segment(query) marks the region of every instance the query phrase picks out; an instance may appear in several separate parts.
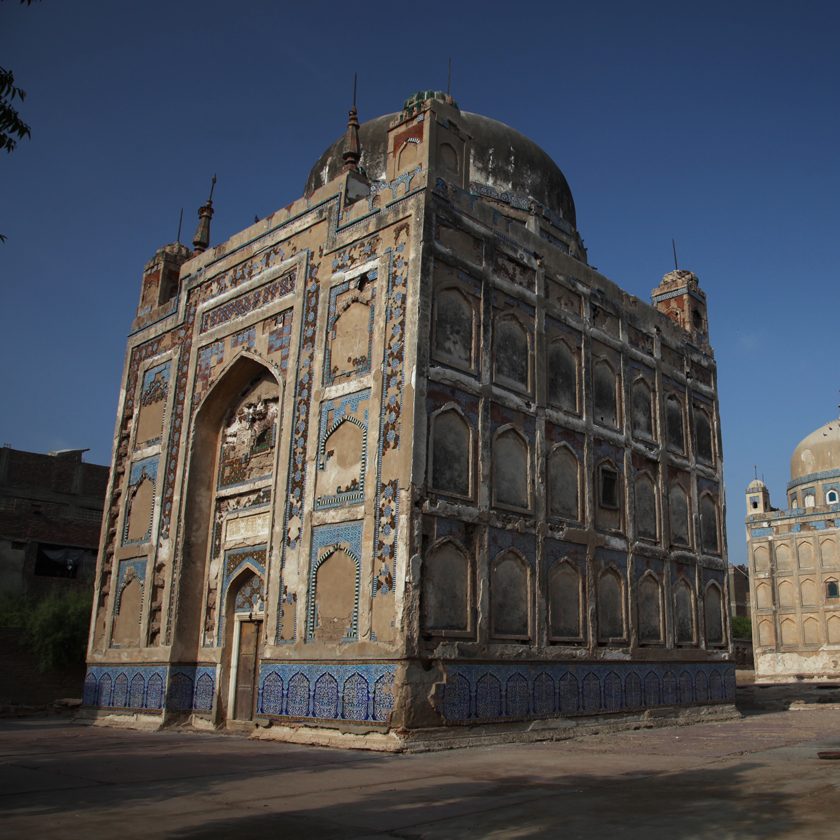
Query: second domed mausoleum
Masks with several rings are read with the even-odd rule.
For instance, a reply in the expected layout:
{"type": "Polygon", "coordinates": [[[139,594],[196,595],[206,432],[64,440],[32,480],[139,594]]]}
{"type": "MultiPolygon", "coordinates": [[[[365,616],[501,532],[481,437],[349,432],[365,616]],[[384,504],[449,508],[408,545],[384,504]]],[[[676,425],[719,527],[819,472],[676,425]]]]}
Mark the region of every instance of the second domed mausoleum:
{"type": "Polygon", "coordinates": [[[840,421],[834,420],[822,426],[804,438],[796,447],[791,458],[791,479],[787,486],[787,505],[782,511],[771,507],[768,488],[761,482],[753,481],[747,489],[747,533],[751,583],[751,608],[757,680],[788,680],[792,678],[836,679],[840,674],[840,503],[840,421]]]}

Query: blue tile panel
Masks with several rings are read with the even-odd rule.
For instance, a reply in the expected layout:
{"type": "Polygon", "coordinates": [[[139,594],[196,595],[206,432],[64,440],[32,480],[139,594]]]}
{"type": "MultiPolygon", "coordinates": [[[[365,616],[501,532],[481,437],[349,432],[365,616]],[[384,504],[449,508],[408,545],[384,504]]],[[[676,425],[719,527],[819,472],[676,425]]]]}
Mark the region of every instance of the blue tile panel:
{"type": "Polygon", "coordinates": [[[260,665],[258,714],[264,716],[331,720],[387,722],[394,703],[393,689],[396,665],[383,663],[313,664],[278,663],[260,665]]]}
{"type": "Polygon", "coordinates": [[[212,710],[217,681],[216,666],[143,666],[127,665],[92,666],[88,669],[83,687],[83,705],[95,708],[159,712],[163,710],[208,712],[212,710]]]}
{"type": "Polygon", "coordinates": [[[631,712],[657,706],[685,706],[713,703],[733,703],[735,698],[735,667],[729,663],[613,663],[532,663],[527,665],[490,663],[446,665],[446,685],[438,708],[447,723],[470,723],[620,712],[631,712]]]}

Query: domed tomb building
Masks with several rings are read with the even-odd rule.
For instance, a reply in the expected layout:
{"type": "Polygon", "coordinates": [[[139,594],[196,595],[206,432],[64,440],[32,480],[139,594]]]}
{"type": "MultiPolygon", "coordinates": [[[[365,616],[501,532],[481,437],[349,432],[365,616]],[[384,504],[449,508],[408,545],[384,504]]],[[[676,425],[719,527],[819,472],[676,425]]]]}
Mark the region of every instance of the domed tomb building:
{"type": "Polygon", "coordinates": [[[840,421],[834,420],[808,435],[796,448],[791,459],[791,479],[787,486],[787,508],[782,510],[771,507],[768,488],[756,479],[747,488],[747,535],[752,593],[751,607],[756,679],[764,681],[776,680],[837,678],[840,674],[840,462],[840,421]]]}
{"type": "Polygon", "coordinates": [[[354,108],[344,136],[325,151],[310,172],[303,197],[215,247],[209,247],[212,201],[202,207],[193,251],[178,243],[161,247],[144,269],[140,303],[128,343],[91,631],[85,704],[101,716],[131,715],[154,723],[189,718],[199,727],[257,721],[276,737],[397,749],[468,738],[478,724],[486,736],[549,737],[558,718],[629,717],[651,707],[675,710],[731,703],[735,689],[728,630],[722,476],[715,364],[708,338],[705,296],[691,271],[671,271],[654,292],[653,307],[628,294],[588,265],[567,180],[549,156],[525,136],[495,120],[461,111],[449,95],[423,91],[396,112],[359,125],[354,108]]]}

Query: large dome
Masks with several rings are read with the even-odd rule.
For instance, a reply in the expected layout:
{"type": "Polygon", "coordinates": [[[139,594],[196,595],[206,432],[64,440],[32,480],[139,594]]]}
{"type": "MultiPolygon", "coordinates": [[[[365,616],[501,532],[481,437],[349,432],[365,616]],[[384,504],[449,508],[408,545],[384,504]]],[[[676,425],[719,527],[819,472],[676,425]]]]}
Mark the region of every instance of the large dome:
{"type": "Polygon", "coordinates": [[[810,434],[800,442],[794,451],[791,461],[791,480],[795,481],[808,475],[832,471],[840,471],[840,420],[833,420],[810,434]]]}
{"type": "MultiPolygon", "coordinates": [[[[463,128],[473,139],[469,175],[470,183],[490,188],[514,204],[527,208],[529,199],[534,200],[576,227],[575,207],[570,188],[562,172],[546,152],[524,135],[502,122],[469,112],[460,112],[463,128]]],[[[387,128],[398,114],[386,114],[360,125],[361,165],[371,180],[382,180],[386,178],[387,128]]],[[[342,172],[344,138],[343,134],[321,156],[310,172],[304,194],[309,195],[342,172]]]]}

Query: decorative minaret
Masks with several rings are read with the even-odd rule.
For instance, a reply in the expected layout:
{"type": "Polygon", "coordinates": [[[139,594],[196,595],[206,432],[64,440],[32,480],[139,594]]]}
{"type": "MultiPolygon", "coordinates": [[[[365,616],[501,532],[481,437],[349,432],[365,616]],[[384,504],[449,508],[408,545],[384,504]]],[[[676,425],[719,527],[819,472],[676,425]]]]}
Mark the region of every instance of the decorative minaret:
{"type": "Polygon", "coordinates": [[[678,268],[664,275],[659,286],[652,291],[652,304],[661,312],[665,314],[689,333],[694,342],[702,346],[709,345],[706,296],[700,287],[698,277],[691,271],[678,268]]]}
{"type": "Polygon", "coordinates": [[[212,197],[216,182],[216,176],[214,175],[211,182],[211,190],[207,202],[198,210],[199,220],[193,242],[195,254],[199,254],[205,251],[209,247],[210,239],[210,222],[213,216],[213,212],[212,197]]]}
{"type": "Polygon", "coordinates": [[[355,73],[354,76],[353,103],[348,115],[348,122],[346,131],[344,148],[342,156],[344,163],[344,172],[359,172],[359,162],[361,155],[361,149],[359,137],[359,124],[356,103],[356,95],[357,81],[355,73]]]}
{"type": "Polygon", "coordinates": [[[363,198],[367,198],[370,194],[371,189],[370,184],[364,170],[360,167],[361,147],[359,132],[359,124],[356,104],[357,78],[354,73],[353,97],[352,105],[348,115],[348,120],[342,154],[343,164],[343,171],[345,175],[344,204],[346,208],[363,198]]]}

